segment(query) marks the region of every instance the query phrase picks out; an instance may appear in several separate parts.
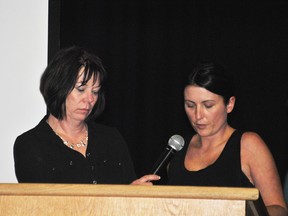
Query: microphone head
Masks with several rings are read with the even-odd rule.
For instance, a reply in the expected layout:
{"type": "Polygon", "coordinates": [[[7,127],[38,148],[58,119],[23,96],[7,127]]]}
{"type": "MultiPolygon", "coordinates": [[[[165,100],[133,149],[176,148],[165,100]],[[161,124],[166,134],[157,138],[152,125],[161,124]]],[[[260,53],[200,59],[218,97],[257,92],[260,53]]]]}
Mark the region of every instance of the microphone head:
{"type": "Polygon", "coordinates": [[[178,135],[174,135],[169,139],[168,144],[171,148],[172,148],[177,151],[180,151],[183,147],[185,143],[185,142],[182,136],[178,135]]]}

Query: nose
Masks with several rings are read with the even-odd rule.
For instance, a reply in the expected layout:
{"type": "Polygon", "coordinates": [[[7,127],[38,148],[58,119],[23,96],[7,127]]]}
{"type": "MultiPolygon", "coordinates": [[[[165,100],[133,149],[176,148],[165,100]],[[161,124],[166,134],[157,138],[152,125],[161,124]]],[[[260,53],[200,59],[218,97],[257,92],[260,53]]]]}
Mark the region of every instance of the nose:
{"type": "Polygon", "coordinates": [[[95,99],[95,95],[91,92],[87,92],[86,99],[89,103],[93,103],[95,99]]]}
{"type": "Polygon", "coordinates": [[[195,110],[195,115],[197,120],[201,119],[203,116],[203,112],[201,108],[199,107],[198,106],[195,110]]]}

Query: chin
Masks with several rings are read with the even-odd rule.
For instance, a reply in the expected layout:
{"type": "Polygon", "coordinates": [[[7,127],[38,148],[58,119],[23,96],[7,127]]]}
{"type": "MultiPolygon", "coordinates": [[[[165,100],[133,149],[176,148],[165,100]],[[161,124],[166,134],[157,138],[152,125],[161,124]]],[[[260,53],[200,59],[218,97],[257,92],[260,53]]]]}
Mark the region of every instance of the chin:
{"type": "Polygon", "coordinates": [[[87,119],[88,115],[78,115],[78,116],[74,118],[77,119],[80,121],[85,121],[87,119]]]}
{"type": "Polygon", "coordinates": [[[211,135],[211,131],[206,129],[200,129],[196,130],[198,129],[194,130],[198,133],[196,134],[200,134],[198,135],[203,137],[207,136],[210,136],[211,135]]]}

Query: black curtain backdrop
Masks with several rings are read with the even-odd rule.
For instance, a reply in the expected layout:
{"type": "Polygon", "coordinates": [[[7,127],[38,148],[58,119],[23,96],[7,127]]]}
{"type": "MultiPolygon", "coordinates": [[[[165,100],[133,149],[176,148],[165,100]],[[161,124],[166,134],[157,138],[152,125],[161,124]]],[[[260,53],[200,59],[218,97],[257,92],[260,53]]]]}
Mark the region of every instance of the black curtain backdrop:
{"type": "MultiPolygon", "coordinates": [[[[106,92],[107,106],[105,111],[98,121],[118,128],[127,142],[135,165],[136,172],[140,176],[147,174],[167,144],[169,138],[175,134],[185,135],[192,130],[185,115],[183,105],[183,83],[194,64],[205,59],[217,61],[227,67],[236,77],[237,101],[235,110],[229,117],[230,124],[235,128],[254,131],[260,134],[267,143],[275,159],[282,181],[288,168],[287,133],[287,109],[288,17],[288,0],[261,1],[239,0],[216,1],[210,0],[146,0],[142,1],[100,0],[89,1],[49,0],[49,40],[48,49],[50,58],[58,49],[73,45],[82,46],[101,57],[109,74],[108,87],[106,92]]],[[[160,184],[165,184],[165,174],[160,184]]]]}

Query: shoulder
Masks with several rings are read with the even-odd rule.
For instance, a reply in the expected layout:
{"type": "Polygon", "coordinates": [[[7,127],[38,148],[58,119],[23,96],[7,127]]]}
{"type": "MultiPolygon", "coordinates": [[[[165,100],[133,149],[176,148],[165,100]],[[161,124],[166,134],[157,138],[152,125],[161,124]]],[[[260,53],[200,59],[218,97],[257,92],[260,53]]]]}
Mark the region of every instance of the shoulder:
{"type": "Polygon", "coordinates": [[[34,135],[41,132],[46,132],[47,128],[50,128],[46,121],[48,116],[47,115],[43,117],[36,126],[26,131],[19,135],[19,137],[22,137],[34,135]]]}
{"type": "Polygon", "coordinates": [[[241,138],[241,149],[246,150],[250,152],[255,152],[259,150],[260,149],[266,149],[267,147],[265,142],[261,137],[260,135],[254,132],[248,131],[247,132],[243,132],[243,134],[241,138]]]}
{"type": "Polygon", "coordinates": [[[14,145],[15,146],[17,147],[19,145],[25,144],[26,148],[28,146],[34,146],[36,142],[37,143],[41,143],[48,139],[49,138],[54,134],[52,130],[46,122],[45,118],[43,118],[39,123],[39,124],[35,126],[35,127],[24,132],[18,136],[16,137],[14,145]]]}
{"type": "Polygon", "coordinates": [[[123,140],[122,136],[119,131],[116,127],[109,126],[102,124],[101,124],[94,122],[87,122],[88,126],[88,132],[93,136],[98,137],[98,139],[105,139],[106,141],[117,140],[123,140]]]}
{"type": "Polygon", "coordinates": [[[35,126],[34,128],[30,129],[29,130],[24,132],[17,137],[16,140],[16,141],[19,140],[27,140],[32,139],[37,137],[37,135],[40,135],[42,131],[40,127],[39,126],[39,125],[35,126]]]}
{"type": "Polygon", "coordinates": [[[267,145],[260,135],[254,132],[247,131],[249,132],[244,132],[241,138],[241,156],[242,160],[250,163],[253,162],[253,163],[257,160],[264,160],[268,158],[272,157],[271,153],[267,145]]]}
{"type": "Polygon", "coordinates": [[[93,130],[91,131],[97,131],[99,134],[99,132],[104,133],[119,133],[118,129],[115,127],[110,126],[98,123],[91,121],[86,123],[89,125],[87,126],[93,130]]]}

